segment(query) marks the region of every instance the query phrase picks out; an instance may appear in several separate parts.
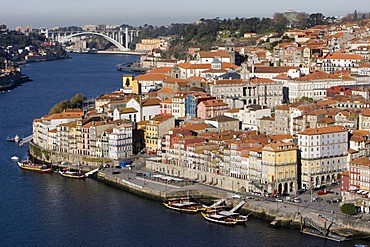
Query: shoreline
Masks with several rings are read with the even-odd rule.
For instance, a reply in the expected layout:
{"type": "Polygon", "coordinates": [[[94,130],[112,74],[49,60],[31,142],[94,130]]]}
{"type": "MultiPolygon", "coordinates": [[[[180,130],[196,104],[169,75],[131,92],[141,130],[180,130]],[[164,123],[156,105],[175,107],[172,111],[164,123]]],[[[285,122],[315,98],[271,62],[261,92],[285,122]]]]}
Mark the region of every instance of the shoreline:
{"type": "MultiPolygon", "coordinates": [[[[284,227],[290,229],[298,230],[303,233],[312,235],[337,242],[349,241],[361,238],[370,234],[370,228],[367,226],[361,226],[364,231],[354,230],[350,230],[349,225],[352,225],[355,229],[360,227],[347,222],[347,223],[336,218],[336,226],[328,229],[325,221],[319,228],[325,227],[325,230],[319,231],[311,225],[321,224],[314,212],[300,213],[288,213],[273,209],[265,205],[255,205],[249,200],[245,200],[246,202],[240,211],[244,214],[252,213],[252,217],[258,219],[268,222],[270,227],[284,227]]],[[[170,187],[159,183],[150,185],[148,180],[136,177],[131,171],[123,171],[123,176],[109,175],[110,169],[98,171],[95,178],[98,181],[144,198],[154,200],[160,202],[164,202],[167,198],[185,196],[188,192],[196,200],[202,203],[211,204],[214,200],[222,198],[227,198],[227,206],[231,207],[239,202],[238,200],[230,197],[231,192],[223,191],[207,186],[200,184],[196,184],[199,188],[192,186],[182,188],[170,187]],[[151,186],[158,187],[158,189],[151,188],[151,186]],[[162,189],[166,186],[166,190],[162,189]]],[[[264,198],[258,198],[263,202],[268,203],[264,198]]]]}

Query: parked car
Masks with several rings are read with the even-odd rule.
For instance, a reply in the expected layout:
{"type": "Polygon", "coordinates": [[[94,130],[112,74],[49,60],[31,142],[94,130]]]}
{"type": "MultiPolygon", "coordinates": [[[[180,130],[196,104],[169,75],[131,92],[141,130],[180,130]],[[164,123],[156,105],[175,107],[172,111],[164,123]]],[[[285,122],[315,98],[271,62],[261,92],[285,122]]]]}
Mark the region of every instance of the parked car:
{"type": "Polygon", "coordinates": [[[298,203],[302,203],[303,200],[300,198],[295,198],[294,197],[293,202],[298,203]]]}

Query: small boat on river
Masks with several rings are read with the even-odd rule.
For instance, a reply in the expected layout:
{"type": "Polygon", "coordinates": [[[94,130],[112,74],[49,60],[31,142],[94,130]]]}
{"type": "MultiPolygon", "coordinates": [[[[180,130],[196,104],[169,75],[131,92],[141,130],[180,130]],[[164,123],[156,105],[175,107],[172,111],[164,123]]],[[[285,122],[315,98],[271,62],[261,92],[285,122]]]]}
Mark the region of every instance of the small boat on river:
{"type": "Polygon", "coordinates": [[[16,156],[12,156],[11,159],[11,160],[15,160],[13,161],[20,159],[16,156]]]}
{"type": "Polygon", "coordinates": [[[58,173],[64,177],[76,179],[83,179],[85,178],[85,174],[81,173],[81,172],[66,170],[61,170],[63,171],[58,171],[60,172],[58,173]]]}
{"type": "Polygon", "coordinates": [[[49,168],[45,165],[41,165],[32,163],[29,161],[21,161],[23,162],[18,162],[18,166],[22,169],[27,170],[34,171],[42,173],[50,173],[52,172],[52,168],[49,168]]]}
{"type": "Polygon", "coordinates": [[[167,208],[178,211],[186,213],[196,213],[199,211],[203,211],[205,210],[204,206],[200,204],[195,202],[191,202],[189,197],[181,197],[177,198],[172,198],[167,200],[164,204],[167,208]]]}
{"type": "Polygon", "coordinates": [[[245,216],[238,213],[227,211],[219,211],[218,214],[221,215],[228,217],[232,219],[236,220],[237,224],[245,224],[247,222],[248,218],[248,216],[245,216]]]}
{"type": "Polygon", "coordinates": [[[219,214],[217,213],[213,213],[201,212],[202,216],[207,220],[212,222],[215,223],[232,226],[238,223],[239,222],[235,219],[231,217],[224,215],[219,214]]]}

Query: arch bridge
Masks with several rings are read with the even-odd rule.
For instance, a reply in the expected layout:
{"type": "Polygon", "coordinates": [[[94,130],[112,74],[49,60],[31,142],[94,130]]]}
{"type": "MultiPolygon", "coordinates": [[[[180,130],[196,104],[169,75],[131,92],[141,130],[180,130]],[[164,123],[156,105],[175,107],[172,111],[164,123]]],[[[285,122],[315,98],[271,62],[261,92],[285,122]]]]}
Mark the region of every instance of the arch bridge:
{"type": "Polygon", "coordinates": [[[66,42],[73,37],[91,35],[95,35],[101,37],[110,42],[114,45],[121,51],[129,51],[129,43],[132,42],[133,38],[139,34],[139,30],[128,30],[128,28],[116,30],[92,31],[70,31],[50,30],[46,28],[41,28],[40,33],[45,35],[46,37],[52,39],[50,40],[58,41],[62,43],[66,42]]]}

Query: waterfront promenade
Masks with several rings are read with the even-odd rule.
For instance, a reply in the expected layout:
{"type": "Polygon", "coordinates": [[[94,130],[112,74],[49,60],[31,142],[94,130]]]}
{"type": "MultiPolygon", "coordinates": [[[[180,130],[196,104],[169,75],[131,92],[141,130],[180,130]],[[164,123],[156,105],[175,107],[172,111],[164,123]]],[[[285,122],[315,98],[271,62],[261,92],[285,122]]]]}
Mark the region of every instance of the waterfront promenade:
{"type": "MultiPolygon", "coordinates": [[[[302,225],[304,220],[308,220],[320,227],[326,227],[332,222],[331,230],[348,236],[356,234],[356,230],[370,234],[370,215],[364,214],[353,216],[347,218],[340,210],[338,203],[329,203],[328,201],[338,196],[339,192],[338,188],[334,186],[330,188],[335,192],[319,197],[323,199],[310,202],[311,195],[309,191],[299,196],[302,200],[301,204],[289,201],[284,198],[282,202],[276,201],[276,199],[247,193],[239,193],[246,202],[242,209],[243,213],[254,212],[253,217],[261,218],[285,226],[294,226],[298,228],[302,225]]],[[[163,177],[166,179],[153,178],[154,174],[150,174],[152,178],[144,176],[150,172],[144,167],[141,160],[140,162],[134,162],[135,166],[131,169],[103,168],[98,174],[98,179],[136,194],[163,202],[168,197],[184,195],[189,194],[195,198],[210,205],[210,203],[218,198],[228,198],[227,203],[229,206],[237,204],[240,199],[233,198],[234,192],[187,180],[169,183],[170,177],[163,177]]],[[[316,194],[315,190],[312,194],[316,194]]]]}

